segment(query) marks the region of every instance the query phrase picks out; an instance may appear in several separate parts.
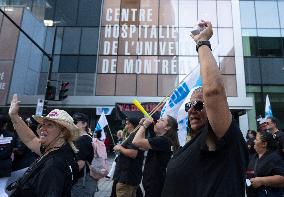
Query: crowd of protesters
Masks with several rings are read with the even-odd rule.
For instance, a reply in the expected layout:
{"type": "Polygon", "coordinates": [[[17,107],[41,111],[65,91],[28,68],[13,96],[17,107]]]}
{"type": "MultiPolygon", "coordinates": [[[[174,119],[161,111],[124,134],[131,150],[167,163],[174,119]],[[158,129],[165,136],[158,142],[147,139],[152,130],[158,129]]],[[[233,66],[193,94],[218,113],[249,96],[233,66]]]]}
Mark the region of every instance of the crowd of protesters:
{"type": "MultiPolygon", "coordinates": [[[[191,36],[197,45],[196,49],[199,56],[203,86],[194,90],[191,95],[190,100],[184,108],[188,114],[188,125],[190,132],[190,140],[181,148],[178,139],[178,125],[176,119],[168,115],[156,120],[149,118],[138,119],[133,117],[127,118],[124,130],[117,132],[118,141],[114,148],[116,156],[111,172],[107,176],[113,179],[112,196],[123,197],[160,197],[180,197],[184,196],[191,197],[201,196],[208,197],[243,197],[247,194],[247,197],[283,197],[284,179],[284,133],[278,129],[277,120],[273,117],[268,117],[262,120],[257,131],[247,130],[246,142],[240,130],[229,109],[224,84],[217,64],[212,54],[209,40],[213,34],[212,24],[208,21],[201,21],[199,25],[204,29],[199,34],[191,36]],[[123,135],[123,131],[127,131],[127,135],[123,135]]],[[[75,113],[72,118],[66,111],[57,109],[53,110],[46,116],[35,116],[25,121],[19,115],[20,102],[15,94],[12,99],[9,111],[9,115],[16,133],[10,132],[7,125],[8,119],[0,114],[0,193],[4,196],[5,190],[11,197],[30,196],[50,197],[59,196],[94,196],[98,183],[90,174],[90,168],[94,155],[92,135],[89,131],[89,117],[82,113],[75,113]],[[11,175],[11,171],[28,167],[22,177],[6,186],[7,181],[11,175]]],[[[96,132],[95,138],[100,138],[101,134],[96,132]]]]}

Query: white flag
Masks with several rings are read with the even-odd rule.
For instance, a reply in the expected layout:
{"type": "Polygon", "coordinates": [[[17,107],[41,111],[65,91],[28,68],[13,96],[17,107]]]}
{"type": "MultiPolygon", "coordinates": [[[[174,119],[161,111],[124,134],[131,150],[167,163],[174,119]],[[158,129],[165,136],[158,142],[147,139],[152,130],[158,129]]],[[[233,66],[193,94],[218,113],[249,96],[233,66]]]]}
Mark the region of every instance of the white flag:
{"type": "Polygon", "coordinates": [[[95,132],[101,130],[102,134],[101,132],[101,136],[100,140],[104,140],[106,137],[104,130],[104,127],[108,125],[108,122],[104,113],[102,113],[100,117],[98,122],[97,123],[95,130],[95,132]]]}
{"type": "Polygon", "coordinates": [[[272,110],[270,102],[269,97],[267,94],[266,96],[265,111],[265,118],[269,117],[273,117],[272,110]]]}
{"type": "Polygon", "coordinates": [[[183,81],[173,92],[173,93],[168,100],[164,106],[161,112],[161,117],[163,117],[167,115],[169,115],[177,119],[179,128],[178,129],[178,134],[180,145],[184,145],[187,133],[186,126],[187,128],[187,114],[184,110],[184,102],[190,93],[193,87],[199,87],[203,84],[202,83],[200,75],[200,67],[201,66],[197,65],[190,74],[186,76],[186,77],[183,81]],[[182,112],[181,111],[182,107],[186,115],[182,112]]]}

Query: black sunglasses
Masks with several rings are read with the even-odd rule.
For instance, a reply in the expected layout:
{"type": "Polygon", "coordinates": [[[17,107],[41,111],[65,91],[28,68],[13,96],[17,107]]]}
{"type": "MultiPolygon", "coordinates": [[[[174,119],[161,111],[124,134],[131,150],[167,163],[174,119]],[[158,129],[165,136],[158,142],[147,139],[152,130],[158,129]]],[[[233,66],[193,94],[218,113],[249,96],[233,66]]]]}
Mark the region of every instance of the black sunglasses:
{"type": "Polygon", "coordinates": [[[193,107],[195,111],[199,111],[199,112],[203,110],[204,106],[204,103],[201,101],[191,101],[193,102],[189,102],[185,104],[185,111],[188,112],[191,107],[193,107]]]}

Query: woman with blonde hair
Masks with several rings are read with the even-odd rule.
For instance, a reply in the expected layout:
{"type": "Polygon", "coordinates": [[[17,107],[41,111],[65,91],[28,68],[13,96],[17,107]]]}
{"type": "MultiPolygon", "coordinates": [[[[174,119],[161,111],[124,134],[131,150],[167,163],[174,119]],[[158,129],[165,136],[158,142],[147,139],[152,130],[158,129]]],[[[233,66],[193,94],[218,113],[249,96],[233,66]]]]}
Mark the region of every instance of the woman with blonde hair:
{"type": "Polygon", "coordinates": [[[14,95],[10,105],[9,114],[15,129],[22,141],[27,147],[40,156],[28,169],[24,175],[17,181],[11,184],[6,189],[11,192],[10,196],[16,197],[24,196],[28,196],[32,197],[37,196],[43,197],[52,196],[54,197],[59,196],[69,197],[71,194],[71,189],[74,182],[75,184],[78,171],[78,165],[75,158],[75,153],[78,151],[72,142],[79,136],[79,132],[78,128],[74,123],[72,118],[66,111],[57,109],[53,110],[46,116],[32,116],[39,124],[38,130],[39,136],[38,138],[29,127],[25,123],[19,115],[19,103],[17,95],[14,95]]]}

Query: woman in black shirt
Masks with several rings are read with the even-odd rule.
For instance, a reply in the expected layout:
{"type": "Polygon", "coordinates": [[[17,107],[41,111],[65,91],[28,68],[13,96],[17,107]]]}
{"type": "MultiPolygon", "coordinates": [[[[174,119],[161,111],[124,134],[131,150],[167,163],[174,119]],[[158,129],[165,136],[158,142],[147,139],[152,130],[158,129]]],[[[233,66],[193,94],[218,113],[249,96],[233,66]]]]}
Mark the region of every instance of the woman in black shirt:
{"type": "Polygon", "coordinates": [[[253,156],[249,163],[248,172],[251,172],[252,176],[247,184],[247,197],[260,197],[264,196],[271,197],[282,197],[282,188],[280,188],[284,186],[284,163],[281,157],[275,151],[277,147],[274,139],[271,133],[265,131],[261,131],[257,133],[254,147],[257,153],[253,156]]]}
{"type": "Polygon", "coordinates": [[[170,116],[166,116],[166,117],[159,119],[154,126],[154,130],[155,136],[146,140],[145,136],[145,132],[148,127],[152,124],[152,120],[147,119],[143,119],[139,122],[142,125],[136,134],[132,142],[136,146],[143,149],[148,150],[143,173],[143,179],[142,181],[145,192],[145,197],[160,197],[163,187],[166,173],[166,169],[168,162],[171,158],[172,152],[177,150],[179,146],[178,138],[177,133],[177,127],[178,127],[176,119],[170,116]]]}
{"type": "Polygon", "coordinates": [[[71,116],[63,110],[54,109],[46,117],[40,116],[33,116],[34,119],[40,124],[38,129],[39,137],[37,137],[29,127],[25,123],[18,114],[20,101],[18,101],[17,95],[14,95],[10,105],[9,114],[14,126],[19,136],[25,145],[41,157],[32,164],[22,178],[8,186],[7,190],[11,192],[10,196],[17,197],[27,196],[32,197],[69,197],[71,194],[71,188],[73,183],[76,182],[76,178],[78,173],[78,165],[75,159],[75,153],[78,151],[72,142],[78,137],[79,133],[78,127],[74,124],[71,116]]]}

